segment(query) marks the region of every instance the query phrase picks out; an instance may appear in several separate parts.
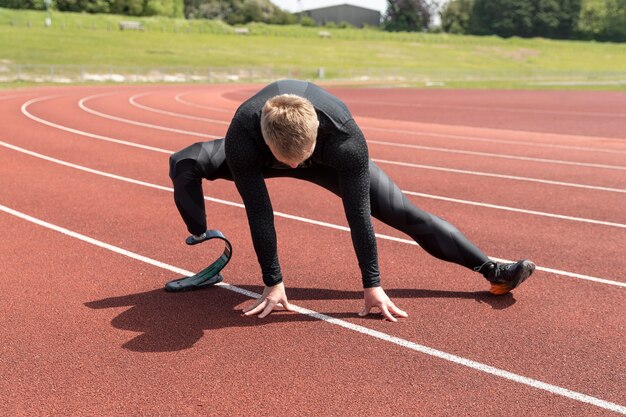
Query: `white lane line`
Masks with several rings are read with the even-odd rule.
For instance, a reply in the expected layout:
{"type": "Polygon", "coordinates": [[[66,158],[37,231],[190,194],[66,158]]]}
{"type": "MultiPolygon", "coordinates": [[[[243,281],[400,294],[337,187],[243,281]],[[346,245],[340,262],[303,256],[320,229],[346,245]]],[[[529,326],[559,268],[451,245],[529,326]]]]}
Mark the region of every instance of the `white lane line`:
{"type": "MultiPolygon", "coordinates": [[[[110,173],[89,168],[54,158],[41,154],[1,141],[0,145],[19,152],[67,167],[118,180],[164,191],[173,192],[173,188],[154,184],[110,173]]],[[[626,282],[622,282],[596,277],[565,271],[537,266],[537,270],[548,272],[558,275],[585,280],[608,285],[626,288],[626,282]]],[[[275,216],[346,232],[351,232],[348,227],[275,211],[273,211],[275,216]]],[[[419,246],[415,241],[376,233],[375,236],[381,239],[412,245],[419,246]]],[[[240,203],[204,196],[205,200],[225,205],[245,209],[244,205],[240,203]]],[[[489,256],[492,260],[509,263],[513,261],[505,259],[493,257],[489,256]]]]}
{"type": "Polygon", "coordinates": [[[32,120],[57,129],[99,140],[110,142],[118,144],[142,149],[156,152],[172,154],[172,152],[164,149],[154,147],[109,137],[95,134],[71,128],[51,122],[33,115],[28,111],[28,107],[32,104],[52,98],[59,97],[57,96],[44,96],[27,101],[22,105],[21,110],[24,115],[32,120]]]}
{"type": "MultiPolygon", "coordinates": [[[[611,192],[626,193],[626,189],[620,189],[605,187],[564,182],[537,179],[528,177],[514,176],[448,168],[391,161],[380,159],[371,159],[376,162],[423,169],[441,171],[469,175],[483,176],[511,180],[535,182],[545,184],[597,190],[611,192]]],[[[28,112],[28,108],[31,104],[58,96],[46,96],[40,98],[34,99],[27,102],[22,106],[22,113],[33,120],[46,125],[80,135],[124,145],[167,153],[174,153],[172,151],[136,144],[136,143],[94,134],[70,128],[50,122],[35,116],[28,112]]]]}
{"type": "Polygon", "coordinates": [[[395,165],[404,167],[408,167],[431,170],[468,175],[484,176],[489,177],[510,180],[533,182],[552,185],[587,189],[619,193],[626,193],[626,189],[597,186],[548,180],[538,179],[527,177],[515,176],[499,174],[495,174],[482,172],[457,169],[434,166],[393,161],[375,158],[370,158],[375,162],[383,164],[395,165]]]}
{"type": "Polygon", "coordinates": [[[401,191],[404,193],[410,195],[456,203],[477,206],[526,214],[527,214],[553,218],[601,225],[606,226],[622,228],[626,228],[626,224],[603,221],[583,218],[562,215],[551,213],[529,210],[505,206],[491,204],[472,201],[452,198],[428,194],[404,190],[401,191]]]}
{"type": "MultiPolygon", "coordinates": [[[[512,140],[506,140],[480,137],[476,136],[457,135],[431,132],[420,130],[409,130],[391,129],[361,126],[365,130],[370,130],[389,133],[405,134],[409,135],[435,137],[457,140],[507,144],[512,145],[522,145],[532,147],[539,147],[550,148],[579,151],[598,152],[616,154],[626,153],[626,150],[622,150],[599,148],[576,146],[541,143],[512,140]]],[[[590,139],[598,139],[595,137],[587,137],[590,139]]]]}
{"type": "Polygon", "coordinates": [[[183,98],[181,97],[187,95],[193,92],[184,92],[176,95],[175,97],[175,101],[188,106],[218,112],[224,113],[233,114],[235,110],[229,110],[221,108],[206,106],[195,103],[181,99],[183,98]]]}
{"type": "MultiPolygon", "coordinates": [[[[584,403],[623,414],[626,414],[626,407],[578,392],[507,371],[479,362],[416,343],[340,319],[335,318],[312,310],[304,308],[291,304],[296,312],[319,320],[405,348],[501,378],[584,403]]],[[[0,204],[0,210],[6,213],[40,226],[132,259],[182,275],[189,276],[195,273],[153,259],[101,241],[39,219],[0,204]]],[[[222,288],[256,299],[262,295],[227,283],[223,282],[216,285],[222,288]]]]}
{"type": "Polygon", "coordinates": [[[178,129],[136,121],[111,115],[94,110],[86,106],[85,103],[90,100],[96,98],[112,94],[110,93],[106,93],[104,94],[99,94],[86,97],[80,100],[78,104],[81,109],[96,116],[119,122],[138,126],[153,129],[171,132],[180,134],[200,137],[214,139],[220,138],[222,136],[218,136],[178,129]]]}
{"type": "Polygon", "coordinates": [[[517,156],[516,155],[498,154],[483,152],[461,150],[439,147],[434,147],[399,143],[374,140],[367,140],[368,143],[387,146],[406,148],[439,152],[477,156],[495,158],[518,160],[539,163],[558,164],[574,166],[596,168],[618,170],[626,170],[626,166],[611,165],[581,162],[576,162],[541,158],[517,156]]]}
{"type": "Polygon", "coordinates": [[[143,93],[134,95],[129,98],[129,103],[134,106],[141,109],[152,112],[169,116],[210,123],[226,125],[230,125],[230,122],[221,120],[207,118],[185,114],[172,112],[159,109],[140,104],[136,100],[138,98],[153,94],[154,93],[143,93]]]}
{"type": "Polygon", "coordinates": [[[571,116],[607,117],[612,118],[622,118],[626,117],[626,113],[592,112],[570,111],[548,110],[541,110],[518,108],[507,108],[499,106],[494,107],[474,106],[465,106],[445,105],[399,102],[386,102],[362,100],[346,100],[346,102],[388,106],[400,107],[431,108],[484,111],[489,112],[523,113],[545,115],[545,114],[571,116]]]}
{"type": "MultiPolygon", "coordinates": [[[[542,147],[568,150],[610,153],[626,153],[626,151],[600,148],[573,146],[553,144],[544,144],[531,142],[521,141],[500,140],[480,137],[445,134],[421,131],[412,131],[371,127],[364,125],[359,125],[362,129],[382,132],[404,134],[438,137],[457,140],[486,142],[491,143],[497,143],[535,147],[542,147]]],[[[212,123],[219,123],[220,121],[213,119],[209,119],[197,116],[190,116],[185,114],[179,113],[166,112],[159,109],[145,107],[148,111],[162,112],[165,114],[176,117],[187,118],[194,120],[212,123]]],[[[187,93],[181,93],[175,97],[175,100],[184,104],[189,102],[184,102],[178,99],[179,96],[187,93]]],[[[195,105],[194,107],[206,108],[207,107],[195,105]]],[[[229,122],[221,121],[225,124],[229,124],[229,122]]],[[[217,110],[214,108],[207,108],[211,110],[217,110]]],[[[146,92],[144,95],[151,94],[146,92]]]]}

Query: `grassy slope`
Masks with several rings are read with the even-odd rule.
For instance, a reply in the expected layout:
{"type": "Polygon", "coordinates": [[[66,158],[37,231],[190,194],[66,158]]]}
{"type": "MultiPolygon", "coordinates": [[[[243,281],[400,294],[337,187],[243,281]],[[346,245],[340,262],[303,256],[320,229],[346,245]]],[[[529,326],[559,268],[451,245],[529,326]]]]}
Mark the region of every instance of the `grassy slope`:
{"type": "Polygon", "coordinates": [[[317,32],[329,29],[251,25],[251,36],[234,36],[232,28],[220,22],[188,21],[180,19],[146,18],[131,20],[141,20],[146,28],[145,32],[122,32],[117,29],[118,22],[130,18],[119,16],[52,13],[53,27],[43,28],[44,12],[0,10],[0,64],[52,64],[101,65],[153,67],[173,66],[204,67],[261,67],[305,69],[325,68],[327,77],[390,74],[430,76],[461,82],[466,78],[516,78],[529,76],[553,76],[557,74],[574,74],[589,79],[626,78],[626,44],[607,44],[536,39],[501,39],[493,37],[470,37],[439,34],[391,34],[374,30],[330,29],[332,39],[320,39],[317,32]]]}

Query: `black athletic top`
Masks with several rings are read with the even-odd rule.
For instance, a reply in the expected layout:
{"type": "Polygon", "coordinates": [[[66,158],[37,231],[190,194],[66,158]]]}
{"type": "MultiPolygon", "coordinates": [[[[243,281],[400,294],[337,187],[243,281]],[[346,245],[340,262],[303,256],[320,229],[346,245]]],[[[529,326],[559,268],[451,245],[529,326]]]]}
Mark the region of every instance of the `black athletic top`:
{"type": "Polygon", "coordinates": [[[260,123],[262,109],[268,99],[280,94],[293,94],[306,98],[313,104],[320,122],[315,150],[311,156],[296,169],[320,166],[331,167],[337,171],[343,203],[354,246],[362,274],[363,286],[367,288],[380,285],[376,243],[371,218],[370,198],[369,157],[364,137],[345,104],[321,88],[307,82],[292,80],[282,80],[268,85],[240,106],[234,116],[226,135],[225,144],[226,159],[236,185],[245,205],[254,246],[262,271],[265,285],[272,286],[282,282],[282,277],[278,260],[276,234],[274,226],[273,211],[263,174],[263,168],[290,168],[276,160],[263,138],[260,123]]]}

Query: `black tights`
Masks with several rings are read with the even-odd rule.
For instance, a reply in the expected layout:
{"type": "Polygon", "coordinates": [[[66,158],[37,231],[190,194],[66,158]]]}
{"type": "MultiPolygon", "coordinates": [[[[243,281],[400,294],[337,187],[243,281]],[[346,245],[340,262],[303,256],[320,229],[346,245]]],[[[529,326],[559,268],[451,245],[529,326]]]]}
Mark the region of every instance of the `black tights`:
{"type": "MultiPolygon", "coordinates": [[[[465,237],[461,232],[449,223],[414,206],[396,185],[380,168],[370,161],[370,196],[372,216],[390,226],[408,235],[430,254],[440,259],[474,269],[489,261],[488,257],[465,237]]],[[[225,160],[224,139],[196,143],[170,156],[170,176],[173,182],[175,203],[190,233],[197,235],[202,234],[207,228],[204,198],[201,182],[203,178],[208,180],[223,179],[232,180],[232,176],[225,160]]],[[[287,177],[310,181],[340,196],[339,181],[335,171],[322,166],[315,166],[306,168],[286,169],[264,169],[265,178],[287,177]]]]}

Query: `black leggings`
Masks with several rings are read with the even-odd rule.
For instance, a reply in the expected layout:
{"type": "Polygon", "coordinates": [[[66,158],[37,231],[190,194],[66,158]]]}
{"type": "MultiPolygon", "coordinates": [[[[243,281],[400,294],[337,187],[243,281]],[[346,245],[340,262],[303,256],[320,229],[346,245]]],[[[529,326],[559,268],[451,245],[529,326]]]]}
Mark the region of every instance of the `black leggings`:
{"type": "MultiPolygon", "coordinates": [[[[488,257],[465,237],[461,232],[449,223],[414,206],[390,178],[376,165],[370,159],[370,196],[372,216],[386,224],[408,235],[430,254],[440,259],[474,269],[489,261],[488,257]]],[[[232,176],[225,160],[224,138],[212,141],[196,143],[173,154],[170,158],[170,177],[173,182],[175,203],[190,233],[197,235],[202,234],[207,228],[204,198],[201,182],[203,178],[209,180],[221,179],[232,180],[232,176]]],[[[306,168],[286,169],[264,169],[264,178],[289,177],[312,182],[340,196],[339,180],[335,171],[323,166],[315,166],[306,168]]]]}

